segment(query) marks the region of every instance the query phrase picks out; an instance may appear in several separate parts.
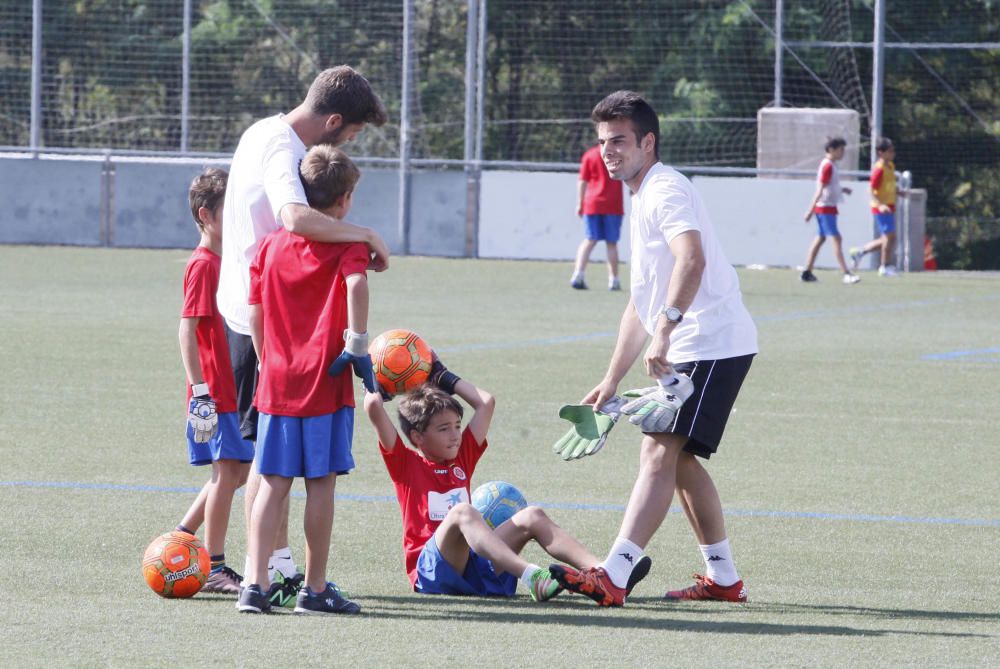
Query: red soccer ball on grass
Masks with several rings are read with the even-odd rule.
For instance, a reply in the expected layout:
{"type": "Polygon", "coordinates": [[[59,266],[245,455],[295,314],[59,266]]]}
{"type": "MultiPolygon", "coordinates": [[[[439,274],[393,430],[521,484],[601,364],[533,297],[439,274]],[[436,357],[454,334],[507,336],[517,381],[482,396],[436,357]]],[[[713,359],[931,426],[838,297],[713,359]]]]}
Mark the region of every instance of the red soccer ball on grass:
{"type": "Polygon", "coordinates": [[[166,598],[189,598],[196,594],[207,580],[211,566],[210,556],[200,540],[193,535],[185,532],[175,531],[161,535],[152,541],[143,555],[142,568],[143,575],[150,588],[159,595],[166,598]]]}
{"type": "Polygon", "coordinates": [[[386,393],[393,396],[407,392],[423,384],[428,380],[433,362],[433,353],[429,345],[414,332],[403,329],[393,329],[380,334],[370,345],[369,350],[377,382],[386,393]]]}

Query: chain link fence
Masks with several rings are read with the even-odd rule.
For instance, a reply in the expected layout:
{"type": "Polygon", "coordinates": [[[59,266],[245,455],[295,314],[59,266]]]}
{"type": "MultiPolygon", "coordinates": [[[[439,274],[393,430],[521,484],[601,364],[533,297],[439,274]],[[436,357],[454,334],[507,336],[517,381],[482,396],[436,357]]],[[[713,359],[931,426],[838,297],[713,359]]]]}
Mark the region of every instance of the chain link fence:
{"type": "MultiPolygon", "coordinates": [[[[625,8],[597,0],[405,0],[89,0],[85,2],[10,0],[0,3],[0,147],[6,150],[136,153],[176,156],[226,156],[253,120],[295,107],[319,69],[347,62],[365,74],[384,98],[393,121],[363,133],[351,151],[370,160],[397,161],[403,148],[416,165],[470,164],[571,170],[593,137],[588,110],[609,91],[628,87],[644,93],[661,113],[664,159],[695,171],[734,170],[752,175],[757,156],[757,109],[769,106],[846,108],[857,111],[862,121],[862,164],[867,165],[871,116],[874,0],[634,0],[625,8]],[[404,80],[410,83],[409,105],[403,106],[404,80]],[[784,48],[775,59],[779,35],[784,48]]],[[[887,3],[883,132],[898,142],[897,166],[914,172],[917,186],[929,189],[929,225],[956,267],[982,263],[973,247],[1000,241],[1000,43],[1000,7],[990,0],[914,0],[887,3]]]]}

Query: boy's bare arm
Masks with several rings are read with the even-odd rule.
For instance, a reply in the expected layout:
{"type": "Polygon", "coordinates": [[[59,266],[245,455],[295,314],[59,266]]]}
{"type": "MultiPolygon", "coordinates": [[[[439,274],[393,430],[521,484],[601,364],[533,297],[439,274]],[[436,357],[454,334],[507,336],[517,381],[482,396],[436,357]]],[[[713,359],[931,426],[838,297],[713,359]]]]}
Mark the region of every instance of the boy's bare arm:
{"type": "Polygon", "coordinates": [[[263,322],[261,304],[249,305],[249,324],[251,332],[251,337],[253,345],[258,361],[262,360],[263,330],[263,322]]]}
{"type": "Polygon", "coordinates": [[[460,378],[455,387],[455,393],[469,404],[473,408],[474,413],[468,424],[468,428],[476,440],[481,444],[486,438],[495,408],[495,399],[492,394],[477,387],[468,381],[460,378]]]}
{"type": "Polygon", "coordinates": [[[182,362],[189,385],[196,385],[205,383],[200,361],[196,332],[199,318],[182,318],[179,327],[179,337],[182,362]]]}
{"type": "Polygon", "coordinates": [[[359,334],[367,334],[369,309],[369,289],[366,275],[362,273],[346,276],[347,296],[347,307],[348,327],[350,331],[359,334]]]}
{"type": "Polygon", "coordinates": [[[393,451],[397,440],[398,433],[384,407],[384,401],[378,392],[365,394],[364,407],[370,421],[375,429],[378,440],[386,451],[393,451]]]}
{"type": "Polygon", "coordinates": [[[333,218],[319,211],[302,204],[290,203],[281,208],[280,215],[281,223],[288,231],[314,241],[339,243],[356,242],[365,243],[375,255],[371,267],[375,271],[382,271],[388,268],[390,252],[383,239],[372,229],[333,218]]]}

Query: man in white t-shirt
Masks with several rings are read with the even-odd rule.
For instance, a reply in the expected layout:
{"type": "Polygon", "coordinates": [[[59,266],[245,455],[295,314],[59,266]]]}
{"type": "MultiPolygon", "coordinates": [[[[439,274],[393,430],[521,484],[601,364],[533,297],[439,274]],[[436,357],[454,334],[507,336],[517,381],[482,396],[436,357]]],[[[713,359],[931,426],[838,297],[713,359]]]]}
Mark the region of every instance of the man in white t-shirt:
{"type": "MultiPolygon", "coordinates": [[[[676,491],[700,546],[707,572],[691,587],[666,593],[667,600],[697,600],[746,601],[746,590],[734,566],[726,534],[720,498],[710,476],[697,458],[709,458],[717,449],[733,404],[758,348],[756,327],[743,303],[737,274],[725,257],[700,196],[686,177],[658,161],[659,123],[654,109],[635,92],[617,91],[600,102],[592,112],[605,165],[613,179],[624,181],[631,191],[631,299],[622,316],[616,344],[606,376],[581,402],[601,407],[614,398],[618,386],[642,351],[646,374],[657,380],[671,380],[675,372],[689,377],[694,390],[662,431],[644,431],[639,470],[618,536],[603,564],[581,571],[554,564],[549,569],[565,588],[587,595],[603,606],[622,606],[633,569],[640,561],[650,565],[643,551],[665,517],[676,491]]],[[[646,390],[634,404],[653,412],[665,393],[657,386],[646,390]]]]}
{"type": "MultiPolygon", "coordinates": [[[[261,239],[282,227],[309,239],[326,242],[366,242],[372,253],[371,268],[378,272],[388,268],[389,252],[385,242],[374,230],[332,218],[308,206],[298,168],[309,147],[318,144],[340,145],[351,140],[369,124],[381,127],[387,120],[386,109],[365,78],[346,64],[322,71],[312,83],[304,101],[289,113],[261,119],[244,132],[234,154],[223,209],[223,251],[217,302],[227,326],[227,336],[237,387],[237,403],[243,438],[256,440],[257,412],[252,405],[257,381],[257,359],[250,336],[248,299],[249,289],[249,266],[255,257],[261,239]]],[[[287,499],[270,566],[275,580],[283,585],[271,591],[277,605],[294,604],[296,591],[302,580],[288,547],[287,499]]],[[[245,504],[248,533],[253,505],[261,480],[254,467],[247,485],[245,504]]]]}

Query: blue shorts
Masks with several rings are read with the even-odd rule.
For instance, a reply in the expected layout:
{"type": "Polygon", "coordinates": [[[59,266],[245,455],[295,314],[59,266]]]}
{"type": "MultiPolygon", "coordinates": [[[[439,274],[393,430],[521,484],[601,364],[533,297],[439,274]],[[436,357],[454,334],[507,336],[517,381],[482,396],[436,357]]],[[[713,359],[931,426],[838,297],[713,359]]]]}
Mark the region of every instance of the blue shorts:
{"type": "Polygon", "coordinates": [[[895,215],[893,211],[888,213],[880,213],[874,214],[875,223],[877,224],[880,234],[885,235],[895,232],[895,215]]]}
{"type": "Polygon", "coordinates": [[[509,573],[497,574],[492,562],[470,550],[469,557],[464,573],[460,574],[442,557],[433,535],[427,542],[418,558],[417,567],[417,577],[414,587],[416,592],[424,594],[464,595],[469,596],[497,596],[512,597],[516,590],[517,578],[509,573]]]}
{"type": "Polygon", "coordinates": [[[816,218],[818,226],[818,235],[822,237],[830,236],[839,237],[840,235],[837,226],[837,214],[827,214],[817,213],[816,218]]]}
{"type": "Polygon", "coordinates": [[[300,477],[309,478],[324,477],[331,473],[346,474],[355,467],[352,452],[354,407],[343,407],[334,413],[313,417],[294,417],[271,415],[261,412],[258,423],[256,467],[260,475],[275,475],[288,478],[300,477]]]}
{"type": "Polygon", "coordinates": [[[190,465],[206,465],[219,460],[237,460],[241,462],[251,462],[254,458],[254,443],[242,438],[239,425],[239,420],[237,412],[218,413],[218,432],[206,443],[195,443],[192,427],[188,423],[186,430],[190,465]]]}
{"type": "Polygon", "coordinates": [[[619,241],[621,224],[623,219],[622,215],[598,214],[590,214],[585,216],[585,220],[587,228],[586,236],[588,240],[597,241],[603,240],[607,242],[615,243],[619,241]]]}

